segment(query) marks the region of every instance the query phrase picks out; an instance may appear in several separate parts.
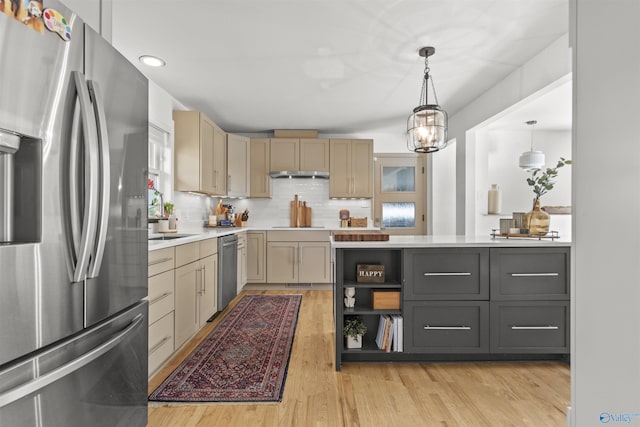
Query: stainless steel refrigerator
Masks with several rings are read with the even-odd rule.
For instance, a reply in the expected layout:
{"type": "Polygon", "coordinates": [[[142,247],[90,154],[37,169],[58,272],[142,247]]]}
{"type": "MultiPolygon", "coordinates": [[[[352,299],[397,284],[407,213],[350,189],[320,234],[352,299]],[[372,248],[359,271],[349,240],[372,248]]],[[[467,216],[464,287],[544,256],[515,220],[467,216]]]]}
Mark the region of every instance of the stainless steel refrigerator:
{"type": "Polygon", "coordinates": [[[53,0],[44,0],[44,11],[24,19],[0,11],[0,426],[144,426],[147,420],[147,302],[147,241],[146,218],[148,103],[148,81],[138,70],[64,5],[53,0]]]}

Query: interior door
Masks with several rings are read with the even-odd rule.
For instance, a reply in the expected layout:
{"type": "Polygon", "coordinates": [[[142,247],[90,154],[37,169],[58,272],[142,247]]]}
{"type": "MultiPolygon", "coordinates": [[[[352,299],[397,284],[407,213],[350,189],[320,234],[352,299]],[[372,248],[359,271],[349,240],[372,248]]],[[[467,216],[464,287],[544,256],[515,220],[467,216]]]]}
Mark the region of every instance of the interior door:
{"type": "Polygon", "coordinates": [[[386,233],[400,235],[419,235],[426,234],[426,223],[425,212],[426,206],[425,157],[417,155],[389,154],[376,154],[374,185],[375,189],[374,206],[374,225],[385,229],[386,233]]]}

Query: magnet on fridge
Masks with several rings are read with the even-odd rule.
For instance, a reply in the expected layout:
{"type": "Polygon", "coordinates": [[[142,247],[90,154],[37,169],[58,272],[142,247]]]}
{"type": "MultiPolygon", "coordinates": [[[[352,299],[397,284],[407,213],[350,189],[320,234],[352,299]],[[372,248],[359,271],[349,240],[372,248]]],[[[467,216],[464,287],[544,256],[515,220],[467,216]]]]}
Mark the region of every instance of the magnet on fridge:
{"type": "Polygon", "coordinates": [[[44,22],[46,27],[49,31],[57,33],[64,41],[69,41],[71,38],[71,28],[68,22],[64,16],[57,11],[53,9],[45,9],[42,16],[44,22]]]}

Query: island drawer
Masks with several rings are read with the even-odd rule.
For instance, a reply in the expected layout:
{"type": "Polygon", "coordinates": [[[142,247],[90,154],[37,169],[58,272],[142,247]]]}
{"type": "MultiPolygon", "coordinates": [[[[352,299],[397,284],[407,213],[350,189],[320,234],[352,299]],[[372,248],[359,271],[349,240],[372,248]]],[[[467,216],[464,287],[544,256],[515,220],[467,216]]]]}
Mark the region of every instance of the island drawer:
{"type": "Polygon", "coordinates": [[[489,300],[489,248],[442,248],[434,249],[426,248],[424,249],[407,249],[404,256],[405,288],[404,296],[406,300],[489,300]]]}
{"type": "Polygon", "coordinates": [[[512,353],[569,353],[569,301],[534,301],[510,302],[491,302],[491,352],[512,353]]]}
{"type": "Polygon", "coordinates": [[[542,248],[492,248],[490,258],[491,300],[565,300],[569,298],[569,290],[570,286],[569,275],[570,264],[569,248],[557,248],[546,247],[542,248]]]}
{"type": "Polygon", "coordinates": [[[405,351],[415,353],[489,353],[489,302],[483,301],[412,302],[405,303],[404,323],[405,327],[405,351]]]}

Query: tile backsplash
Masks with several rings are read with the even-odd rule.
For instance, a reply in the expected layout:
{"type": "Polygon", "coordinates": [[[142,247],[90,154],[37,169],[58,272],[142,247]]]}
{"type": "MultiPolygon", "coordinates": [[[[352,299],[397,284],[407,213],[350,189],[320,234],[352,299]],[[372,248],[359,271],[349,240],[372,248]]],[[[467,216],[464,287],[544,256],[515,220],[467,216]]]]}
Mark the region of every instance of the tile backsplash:
{"type": "MultiPolygon", "coordinates": [[[[369,226],[372,226],[372,203],[371,199],[349,200],[339,200],[329,199],[329,180],[319,179],[292,178],[294,179],[272,179],[272,199],[229,199],[223,198],[223,203],[229,203],[233,205],[237,213],[249,209],[249,220],[248,225],[258,227],[289,226],[290,204],[296,193],[300,201],[305,201],[308,207],[312,208],[312,226],[339,227],[339,210],[348,209],[352,217],[368,217],[369,226]]],[[[208,218],[210,206],[216,206],[220,198],[187,193],[175,192],[171,201],[175,204],[176,215],[179,221],[179,229],[199,229],[208,218]]]]}

